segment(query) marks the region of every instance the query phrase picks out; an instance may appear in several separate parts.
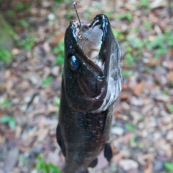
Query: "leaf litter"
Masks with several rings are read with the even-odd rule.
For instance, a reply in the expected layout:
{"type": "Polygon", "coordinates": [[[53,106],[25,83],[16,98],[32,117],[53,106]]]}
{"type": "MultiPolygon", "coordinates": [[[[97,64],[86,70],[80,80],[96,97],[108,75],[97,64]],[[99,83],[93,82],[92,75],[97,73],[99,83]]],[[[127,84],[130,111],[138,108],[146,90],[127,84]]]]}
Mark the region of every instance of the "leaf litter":
{"type": "MultiPolygon", "coordinates": [[[[173,31],[172,27],[173,23],[170,11],[169,2],[161,0],[147,1],[142,0],[138,1],[134,0],[126,1],[91,1],[80,2],[78,10],[82,19],[91,20],[97,13],[104,13],[108,15],[111,20],[112,27],[122,48],[124,57],[122,62],[124,79],[123,82],[123,89],[119,101],[117,101],[111,130],[111,143],[114,153],[112,160],[109,164],[104,160],[103,155],[99,156],[100,161],[96,168],[90,170],[90,172],[105,173],[146,173],[169,172],[173,171],[173,76],[172,72],[173,68],[173,45],[171,41],[173,31]]],[[[45,0],[30,3],[30,12],[22,13],[23,19],[27,18],[26,23],[28,27],[21,26],[17,24],[17,15],[13,20],[7,19],[14,24],[14,29],[19,35],[19,44],[12,50],[13,58],[12,62],[0,69],[0,164],[0,171],[20,173],[34,172],[36,169],[37,155],[41,156],[47,163],[52,163],[62,169],[64,162],[64,158],[56,141],[56,126],[58,122],[58,110],[60,93],[62,69],[62,64],[63,50],[57,50],[58,44],[62,44],[64,32],[70,21],[76,19],[71,3],[67,1],[60,3],[45,0]],[[12,123],[13,128],[9,128],[12,123]]]]}

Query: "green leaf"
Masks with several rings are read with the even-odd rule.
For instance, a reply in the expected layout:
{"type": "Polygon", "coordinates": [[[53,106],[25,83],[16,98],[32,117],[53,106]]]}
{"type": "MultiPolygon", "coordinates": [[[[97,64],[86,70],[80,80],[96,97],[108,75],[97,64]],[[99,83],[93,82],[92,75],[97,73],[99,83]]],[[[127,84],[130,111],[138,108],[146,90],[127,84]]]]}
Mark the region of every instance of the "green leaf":
{"type": "Polygon", "coordinates": [[[122,72],[122,74],[123,78],[127,78],[133,74],[133,71],[129,70],[125,70],[125,68],[122,72]]]}
{"type": "Polygon", "coordinates": [[[56,97],[55,96],[54,101],[55,105],[59,107],[60,105],[60,98],[56,97]]]}
{"type": "Polygon", "coordinates": [[[173,113],[173,105],[172,104],[168,104],[170,105],[167,105],[167,107],[170,113],[173,113]]]}
{"type": "Polygon", "coordinates": [[[12,117],[8,115],[4,115],[4,116],[0,118],[0,123],[7,123],[10,128],[10,129],[14,129],[16,125],[15,119],[12,117]]]}
{"type": "Polygon", "coordinates": [[[137,37],[133,36],[134,35],[129,35],[127,38],[128,41],[133,48],[141,49],[143,47],[143,43],[142,40],[137,37]]]}
{"type": "Polygon", "coordinates": [[[173,163],[167,162],[165,162],[164,165],[166,169],[172,172],[173,172],[173,163]]]}
{"type": "Polygon", "coordinates": [[[30,8],[30,7],[29,3],[23,2],[15,2],[14,5],[15,10],[18,10],[16,11],[21,12],[30,8]]]}
{"type": "Polygon", "coordinates": [[[127,12],[125,13],[121,13],[118,17],[118,19],[123,20],[128,20],[130,23],[133,19],[133,17],[131,12],[127,12]]]}
{"type": "Polygon", "coordinates": [[[56,3],[62,3],[64,1],[62,0],[55,0],[56,3]]]}
{"type": "Polygon", "coordinates": [[[135,65],[135,57],[130,53],[128,53],[125,55],[126,59],[124,61],[125,64],[132,67],[133,66],[135,65]]]}
{"type": "Polygon", "coordinates": [[[153,28],[152,27],[151,23],[146,20],[143,22],[143,23],[147,31],[149,31],[153,28]]]}
{"type": "Polygon", "coordinates": [[[148,8],[150,4],[149,0],[141,0],[139,1],[137,6],[139,7],[137,8],[148,8]]]}
{"type": "Polygon", "coordinates": [[[4,99],[0,101],[0,107],[10,107],[12,105],[11,101],[6,98],[4,98],[4,99]]]}
{"type": "Polygon", "coordinates": [[[52,171],[55,173],[61,173],[60,169],[56,166],[50,163],[51,164],[47,164],[47,166],[49,170],[49,172],[52,171]]]}
{"type": "Polygon", "coordinates": [[[120,40],[124,40],[125,39],[125,35],[121,33],[121,31],[113,29],[113,32],[114,36],[120,40]]]}
{"type": "Polygon", "coordinates": [[[19,40],[17,44],[19,44],[17,45],[27,50],[31,50],[33,47],[36,40],[37,39],[33,36],[29,36],[25,37],[23,40],[19,40]]]}
{"type": "Polygon", "coordinates": [[[37,160],[35,168],[39,173],[41,171],[45,173],[49,173],[53,171],[53,173],[61,173],[60,169],[56,166],[50,163],[48,164],[45,162],[41,156],[37,156],[37,160]]]}
{"type": "Polygon", "coordinates": [[[45,173],[49,173],[49,171],[45,162],[41,156],[38,156],[37,159],[36,167],[37,171],[44,171],[45,173]]]}
{"type": "Polygon", "coordinates": [[[131,124],[129,124],[129,123],[125,125],[126,129],[129,131],[134,131],[135,130],[135,126],[131,124]]]}
{"type": "Polygon", "coordinates": [[[48,77],[44,79],[43,78],[42,84],[45,86],[49,86],[51,83],[53,79],[51,78],[53,77],[48,77]]]}
{"type": "Polygon", "coordinates": [[[0,61],[2,61],[6,63],[9,63],[10,62],[12,57],[12,53],[8,50],[6,49],[0,48],[0,61]]]}
{"type": "Polygon", "coordinates": [[[134,134],[130,139],[130,145],[134,145],[136,142],[135,143],[136,137],[134,134]]]}

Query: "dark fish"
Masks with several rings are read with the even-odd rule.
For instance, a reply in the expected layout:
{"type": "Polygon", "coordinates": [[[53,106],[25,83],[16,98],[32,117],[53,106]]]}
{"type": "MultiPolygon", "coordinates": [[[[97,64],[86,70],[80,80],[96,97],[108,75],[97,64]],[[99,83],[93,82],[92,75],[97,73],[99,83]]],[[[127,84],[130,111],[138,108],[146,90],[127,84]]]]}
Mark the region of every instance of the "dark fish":
{"type": "Polygon", "coordinates": [[[83,23],[80,26],[78,22],[71,22],[65,33],[65,52],[64,69],[62,78],[61,95],[61,102],[59,116],[59,124],[57,128],[57,140],[65,157],[65,166],[64,173],[87,173],[87,167],[94,167],[97,163],[97,157],[104,149],[104,155],[109,162],[112,156],[112,151],[109,142],[109,133],[113,111],[113,105],[121,91],[121,68],[120,64],[121,60],[121,52],[118,44],[113,35],[108,18],[105,15],[101,14],[96,16],[91,24],[83,23]]]}

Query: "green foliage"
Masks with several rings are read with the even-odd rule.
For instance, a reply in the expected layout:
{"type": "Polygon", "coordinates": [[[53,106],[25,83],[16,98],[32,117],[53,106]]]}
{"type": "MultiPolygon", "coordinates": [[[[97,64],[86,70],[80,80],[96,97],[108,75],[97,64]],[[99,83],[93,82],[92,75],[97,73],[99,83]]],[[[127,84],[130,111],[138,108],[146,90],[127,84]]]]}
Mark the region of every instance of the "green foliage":
{"type": "Polygon", "coordinates": [[[138,8],[148,8],[150,4],[149,0],[139,0],[138,5],[137,3],[138,8]]]}
{"type": "Polygon", "coordinates": [[[59,107],[60,105],[60,98],[59,97],[55,97],[54,100],[55,105],[59,107]]]}
{"type": "Polygon", "coordinates": [[[173,37],[170,31],[168,31],[164,33],[156,36],[151,40],[150,41],[149,43],[148,41],[149,45],[148,43],[147,47],[149,50],[156,49],[165,49],[165,46],[171,46],[169,47],[173,46],[173,37]]]}
{"type": "Polygon", "coordinates": [[[127,78],[133,74],[134,73],[130,70],[128,70],[124,69],[122,72],[122,76],[123,78],[127,78]]]}
{"type": "Polygon", "coordinates": [[[53,48],[53,51],[56,56],[56,63],[59,65],[63,65],[64,63],[64,41],[60,41],[57,45],[57,46],[53,48]]]}
{"type": "Polygon", "coordinates": [[[62,0],[55,0],[56,3],[62,3],[64,1],[62,0]]]}
{"type": "Polygon", "coordinates": [[[165,31],[163,35],[163,39],[164,43],[168,44],[167,45],[167,46],[172,47],[173,47],[173,33],[172,35],[173,31],[173,30],[169,30],[165,31]]]}
{"type": "Polygon", "coordinates": [[[125,39],[125,35],[119,30],[117,30],[113,29],[113,33],[116,38],[120,40],[124,40],[125,39]]]}
{"type": "Polygon", "coordinates": [[[35,167],[38,172],[42,171],[44,173],[52,173],[50,172],[57,173],[61,173],[60,169],[56,166],[50,163],[46,163],[41,156],[38,156],[37,159],[36,166],[35,167]]]}
{"type": "Polygon", "coordinates": [[[131,146],[135,145],[136,141],[136,136],[134,134],[132,137],[131,135],[130,141],[130,145],[133,145],[131,146]]]}
{"type": "Polygon", "coordinates": [[[0,101],[0,107],[10,107],[12,105],[11,101],[6,98],[5,98],[1,100],[0,101]]]}
{"type": "Polygon", "coordinates": [[[162,35],[158,35],[158,36],[153,37],[152,40],[148,41],[148,44],[146,44],[147,48],[150,50],[158,49],[156,50],[162,49],[163,45],[163,36],[162,35]]]}
{"type": "Polygon", "coordinates": [[[17,25],[18,25],[24,28],[27,28],[29,25],[26,19],[21,19],[17,21],[17,25]]]}
{"type": "Polygon", "coordinates": [[[173,172],[173,163],[167,162],[165,162],[164,165],[165,168],[169,171],[173,172]]]}
{"type": "Polygon", "coordinates": [[[127,40],[128,42],[131,46],[132,47],[137,49],[141,49],[143,47],[143,43],[142,40],[137,37],[136,37],[133,35],[129,35],[128,37],[127,35],[127,40]]]}
{"type": "Polygon", "coordinates": [[[158,35],[157,35],[151,39],[146,41],[146,46],[148,50],[153,51],[154,51],[154,58],[156,58],[156,60],[159,56],[159,55],[167,53],[168,49],[168,48],[173,46],[173,37],[171,33],[171,31],[166,31],[165,33],[158,35]]]}
{"type": "MultiPolygon", "coordinates": [[[[171,33],[171,31],[167,31],[162,34],[152,37],[144,39],[143,40],[138,37],[133,35],[129,35],[125,38],[122,37],[120,32],[118,31],[114,32],[116,31],[113,30],[114,35],[118,38],[124,39],[121,45],[123,48],[123,50],[125,50],[123,63],[130,67],[133,67],[135,64],[137,59],[141,58],[143,53],[141,50],[146,49],[154,54],[154,58],[157,59],[158,59],[160,55],[166,54],[169,48],[173,46],[173,37],[171,33]]],[[[146,26],[149,29],[151,29],[151,27],[150,23],[145,22],[146,26]]],[[[128,76],[127,72],[125,75],[128,76]]]]}
{"type": "Polygon", "coordinates": [[[170,113],[173,113],[173,105],[172,104],[168,104],[167,107],[170,113]]]}
{"type": "Polygon", "coordinates": [[[140,31],[140,28],[138,27],[133,30],[137,33],[141,32],[140,31]]]}
{"type": "Polygon", "coordinates": [[[53,79],[51,78],[53,77],[48,76],[50,77],[45,78],[42,80],[42,84],[45,86],[49,86],[51,83],[53,79]]]}
{"type": "Polygon", "coordinates": [[[37,39],[33,36],[27,36],[23,39],[18,41],[17,45],[18,43],[18,47],[19,46],[27,50],[31,50],[33,47],[36,40],[37,39]]]}
{"type": "Polygon", "coordinates": [[[14,15],[16,14],[14,10],[10,9],[8,10],[7,11],[7,15],[10,17],[16,16],[14,15]]]}
{"type": "Polygon", "coordinates": [[[129,131],[135,131],[135,126],[131,124],[130,125],[129,123],[125,125],[126,129],[129,131]]]}
{"type": "Polygon", "coordinates": [[[131,12],[127,12],[125,13],[121,13],[117,18],[121,20],[126,20],[130,22],[133,20],[133,17],[131,12]]]}
{"type": "Polygon", "coordinates": [[[12,57],[12,53],[8,50],[6,49],[0,48],[0,61],[3,61],[5,63],[9,63],[10,62],[12,57]]]}
{"type": "Polygon", "coordinates": [[[12,117],[8,115],[4,115],[4,116],[0,118],[0,123],[7,123],[10,128],[10,129],[14,129],[16,125],[15,119],[12,117]]]}
{"type": "Polygon", "coordinates": [[[14,4],[14,8],[17,12],[21,12],[25,10],[30,8],[30,4],[26,2],[22,2],[18,1],[20,2],[15,2],[14,4]]]}
{"type": "Polygon", "coordinates": [[[122,46],[125,51],[125,53],[124,57],[125,57],[123,61],[124,64],[130,67],[133,67],[135,64],[137,59],[141,57],[142,53],[141,51],[144,45],[144,44],[143,40],[140,39],[136,36],[132,35],[128,35],[126,38],[126,41],[122,42],[121,46],[122,46]]]}
{"type": "Polygon", "coordinates": [[[136,60],[135,56],[133,56],[130,52],[126,54],[125,57],[126,59],[124,61],[125,64],[132,67],[133,66],[135,65],[136,60]]]}
{"type": "Polygon", "coordinates": [[[152,27],[151,23],[146,20],[143,22],[143,23],[147,31],[149,31],[153,28],[152,27]]]}

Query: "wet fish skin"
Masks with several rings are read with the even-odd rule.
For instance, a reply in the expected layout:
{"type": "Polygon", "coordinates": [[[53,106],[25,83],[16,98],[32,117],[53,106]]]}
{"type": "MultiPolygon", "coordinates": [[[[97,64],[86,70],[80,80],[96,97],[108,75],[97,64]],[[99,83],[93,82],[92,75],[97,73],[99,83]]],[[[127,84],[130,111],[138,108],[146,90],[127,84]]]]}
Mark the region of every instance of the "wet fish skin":
{"type": "Polygon", "coordinates": [[[97,162],[97,157],[103,149],[104,150],[104,154],[108,161],[112,156],[110,144],[108,143],[109,139],[109,134],[113,111],[113,106],[121,91],[121,64],[120,66],[121,58],[121,52],[118,44],[113,35],[108,18],[105,15],[101,14],[96,16],[90,25],[94,24],[98,20],[101,26],[103,32],[102,43],[98,57],[104,64],[104,69],[102,69],[85,55],[78,44],[78,37],[76,34],[76,25],[72,21],[65,34],[65,50],[64,69],[62,78],[61,93],[61,100],[59,116],[59,123],[57,129],[57,140],[65,157],[65,166],[64,173],[87,173],[87,167],[94,166],[97,162]]]}

